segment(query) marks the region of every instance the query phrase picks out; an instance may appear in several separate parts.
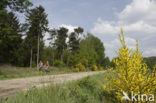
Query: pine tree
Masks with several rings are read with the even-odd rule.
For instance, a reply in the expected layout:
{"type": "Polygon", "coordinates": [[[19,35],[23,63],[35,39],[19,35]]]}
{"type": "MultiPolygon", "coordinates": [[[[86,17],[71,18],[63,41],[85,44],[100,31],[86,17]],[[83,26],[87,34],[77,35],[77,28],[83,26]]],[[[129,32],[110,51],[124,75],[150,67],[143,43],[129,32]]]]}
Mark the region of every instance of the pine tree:
{"type": "Polygon", "coordinates": [[[43,49],[44,43],[43,41],[44,33],[48,31],[48,25],[47,14],[45,13],[45,9],[41,6],[39,6],[35,8],[30,10],[30,11],[27,12],[26,16],[27,24],[29,25],[26,39],[27,40],[29,41],[26,41],[29,46],[30,44],[30,66],[31,68],[32,58],[33,54],[31,53],[35,53],[36,56],[37,54],[37,59],[36,57],[37,62],[37,66],[38,66],[39,58],[40,53],[38,52],[41,52],[42,47],[43,49]]]}
{"type": "Polygon", "coordinates": [[[63,60],[63,51],[67,49],[67,42],[66,42],[68,35],[67,36],[68,31],[69,30],[63,27],[62,27],[57,30],[55,30],[55,29],[51,31],[51,40],[54,40],[52,44],[55,49],[57,50],[58,54],[58,60],[59,58],[62,62],[63,60]]]}
{"type": "Polygon", "coordinates": [[[83,28],[79,27],[73,30],[75,31],[71,33],[69,37],[69,50],[70,50],[72,54],[76,54],[77,53],[79,48],[80,38],[81,35],[79,35],[83,33],[83,28]]]}
{"type": "Polygon", "coordinates": [[[0,48],[1,46],[0,55],[0,63],[13,63],[17,62],[16,59],[17,53],[15,52],[19,46],[19,45],[21,41],[21,35],[19,35],[20,33],[20,26],[19,22],[17,18],[14,14],[13,12],[8,13],[8,9],[6,8],[10,8],[13,11],[21,12],[25,12],[25,10],[27,10],[30,5],[31,7],[32,3],[28,1],[30,0],[0,0],[0,48]]]}

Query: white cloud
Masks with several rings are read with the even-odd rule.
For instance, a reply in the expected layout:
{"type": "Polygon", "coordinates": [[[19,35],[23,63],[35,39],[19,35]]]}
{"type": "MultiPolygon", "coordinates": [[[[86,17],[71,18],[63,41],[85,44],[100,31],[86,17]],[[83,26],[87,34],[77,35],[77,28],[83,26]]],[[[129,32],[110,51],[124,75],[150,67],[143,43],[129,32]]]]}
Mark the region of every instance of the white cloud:
{"type": "MultiPolygon", "coordinates": [[[[70,33],[75,31],[73,30],[79,26],[65,25],[67,24],[60,24],[62,25],[58,26],[57,30],[59,27],[63,27],[68,29],[68,34],[70,34],[70,33]]],[[[47,46],[51,45],[50,44],[50,40],[46,40],[50,37],[50,35],[47,31],[47,33],[45,33],[44,39],[46,47],[47,46]]],[[[68,39],[68,37],[66,41],[70,40],[68,39]]],[[[51,29],[54,29],[52,26],[51,29]]]]}
{"type": "MultiPolygon", "coordinates": [[[[111,34],[112,38],[117,37],[118,33],[119,35],[120,27],[122,27],[128,39],[126,41],[128,44],[131,43],[133,44],[136,38],[137,38],[142,41],[140,42],[141,43],[146,44],[143,42],[150,42],[152,41],[153,43],[149,43],[152,44],[153,44],[152,46],[150,45],[148,47],[143,45],[142,46],[141,48],[148,48],[151,46],[151,51],[145,51],[144,56],[156,55],[154,52],[155,52],[154,43],[153,41],[155,41],[156,43],[156,40],[154,40],[153,40],[154,36],[156,39],[156,1],[154,0],[134,0],[129,4],[120,12],[116,15],[118,19],[117,21],[111,21],[103,20],[99,17],[93,28],[91,29],[91,33],[100,35],[99,34],[105,38],[107,36],[110,36],[111,34]],[[145,41],[142,40],[147,40],[145,41]],[[132,39],[133,38],[135,39],[132,39]]],[[[105,39],[106,41],[106,42],[103,40],[105,43],[106,48],[116,48],[119,42],[117,42],[117,39],[113,39],[109,40],[109,41],[105,39]]],[[[111,49],[106,50],[107,55],[111,57],[112,59],[112,55],[110,52],[111,49]]],[[[134,48],[135,46],[136,45],[132,46],[130,45],[131,48],[134,48]]]]}
{"type": "Polygon", "coordinates": [[[128,24],[124,24],[123,21],[116,22],[110,21],[104,21],[100,19],[102,18],[98,18],[97,22],[95,23],[94,28],[90,31],[93,33],[95,33],[105,35],[115,35],[119,34],[120,28],[122,27],[127,34],[130,35],[137,35],[141,36],[140,35],[144,36],[148,34],[149,35],[155,35],[156,31],[156,26],[149,24],[142,20],[138,21],[134,23],[128,24]]]}
{"type": "Polygon", "coordinates": [[[58,27],[64,27],[68,29],[68,33],[74,32],[74,29],[78,28],[77,27],[77,26],[68,25],[64,24],[62,24],[58,27]]]}
{"type": "Polygon", "coordinates": [[[146,56],[156,56],[156,48],[149,48],[145,50],[144,49],[143,55],[146,56]]]}
{"type": "MultiPolygon", "coordinates": [[[[79,27],[77,26],[70,25],[62,24],[58,27],[64,27],[68,29],[68,35],[71,35],[69,34],[75,31],[73,30],[79,27]]],[[[70,41],[69,40],[69,38],[67,38],[66,42],[70,41]]],[[[80,38],[84,36],[83,35],[79,35],[80,38]]]]}
{"type": "MultiPolygon", "coordinates": [[[[110,48],[118,48],[122,45],[121,44],[120,42],[117,38],[109,42],[105,43],[105,47],[106,46],[110,48]]],[[[135,49],[136,41],[135,39],[129,37],[125,37],[126,45],[128,45],[130,48],[135,49]]]]}
{"type": "MultiPolygon", "coordinates": [[[[110,55],[115,56],[115,53],[121,45],[120,40],[119,42],[118,38],[117,38],[113,40],[104,44],[104,45],[106,48],[106,53],[108,54],[112,54],[110,55]]],[[[127,44],[130,49],[135,49],[136,41],[135,39],[129,37],[125,37],[126,44],[127,44]]]]}
{"type": "Polygon", "coordinates": [[[123,11],[119,13],[118,14],[118,18],[123,21],[126,22],[130,22],[128,23],[135,22],[140,20],[149,21],[147,22],[152,21],[154,20],[152,19],[156,19],[155,16],[156,18],[156,1],[154,0],[133,0],[131,4],[127,5],[123,11]]]}
{"type": "Polygon", "coordinates": [[[51,41],[46,39],[50,38],[50,34],[47,32],[46,31],[44,38],[43,39],[45,42],[45,46],[49,46],[50,42],[51,41]]]}
{"type": "Polygon", "coordinates": [[[100,18],[98,18],[96,23],[95,24],[94,28],[90,31],[93,33],[104,34],[105,35],[112,34],[110,35],[117,34],[119,29],[119,28],[116,24],[115,22],[111,21],[112,22],[108,21],[104,21],[100,18]]]}

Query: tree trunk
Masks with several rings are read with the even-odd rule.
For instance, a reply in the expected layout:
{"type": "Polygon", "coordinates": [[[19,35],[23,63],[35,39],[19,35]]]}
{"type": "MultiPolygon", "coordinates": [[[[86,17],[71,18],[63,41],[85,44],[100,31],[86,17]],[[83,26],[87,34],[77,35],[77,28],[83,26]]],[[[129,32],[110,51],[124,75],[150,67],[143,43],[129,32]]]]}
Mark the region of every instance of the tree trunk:
{"type": "Polygon", "coordinates": [[[39,34],[38,37],[38,44],[37,57],[37,67],[38,69],[39,57],[39,49],[40,43],[39,34]]]}
{"type": "Polygon", "coordinates": [[[54,50],[53,52],[53,67],[54,65],[54,50]]]}
{"type": "Polygon", "coordinates": [[[63,60],[63,54],[61,54],[61,58],[60,58],[62,62],[63,60]]]}
{"type": "Polygon", "coordinates": [[[67,58],[67,68],[69,66],[70,54],[70,52],[67,58]]]}
{"type": "Polygon", "coordinates": [[[30,68],[32,68],[32,59],[33,49],[31,47],[31,51],[30,62],[30,68]]]}

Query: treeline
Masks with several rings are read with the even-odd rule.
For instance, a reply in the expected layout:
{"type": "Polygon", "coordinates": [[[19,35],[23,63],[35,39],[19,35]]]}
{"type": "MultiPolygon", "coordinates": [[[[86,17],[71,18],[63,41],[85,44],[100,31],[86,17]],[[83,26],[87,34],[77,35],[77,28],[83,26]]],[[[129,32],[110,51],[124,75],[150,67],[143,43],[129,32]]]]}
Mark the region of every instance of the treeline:
{"type": "Polygon", "coordinates": [[[24,31],[24,26],[21,24],[17,18],[17,16],[15,16],[15,12],[25,13],[32,4],[32,3],[27,0],[0,0],[0,62],[1,64],[8,63],[16,65],[20,65],[24,57],[22,52],[25,50],[21,50],[19,49],[23,46],[22,43],[23,43],[22,34],[25,30],[24,31]]]}
{"type": "Polygon", "coordinates": [[[44,62],[49,61],[52,66],[64,66],[73,67],[77,65],[82,65],[85,67],[89,68],[94,66],[103,67],[109,66],[110,62],[108,57],[106,57],[104,53],[105,49],[102,42],[101,42],[99,38],[96,37],[89,33],[87,34],[82,33],[84,32],[83,28],[79,27],[74,29],[74,32],[69,32],[68,28],[61,27],[57,29],[49,29],[48,26],[48,20],[47,18],[48,14],[46,14],[45,9],[41,6],[29,9],[32,5],[32,3],[27,0],[16,0],[18,1],[10,0],[1,0],[0,3],[0,64],[11,64],[17,66],[28,66],[32,67],[37,65],[38,64],[40,60],[44,62]],[[25,23],[21,24],[15,14],[15,12],[25,13],[25,23]],[[47,31],[50,35],[51,36],[47,39],[50,41],[49,47],[46,47],[44,44],[45,41],[43,39],[47,31]]]}
{"type": "Polygon", "coordinates": [[[149,68],[153,70],[155,67],[156,69],[156,57],[154,56],[150,57],[145,57],[144,60],[149,68]]]}
{"type": "MultiPolygon", "coordinates": [[[[76,30],[80,29],[80,27],[76,29],[75,30],[75,31],[69,34],[66,34],[69,32],[59,34],[59,32],[58,33],[56,37],[55,38],[54,36],[55,40],[52,40],[51,46],[47,47],[44,47],[43,57],[43,61],[49,60],[52,64],[50,65],[56,66],[60,65],[63,66],[67,66],[71,67],[76,65],[79,64],[83,65],[86,67],[91,67],[94,65],[100,66],[104,67],[109,66],[110,62],[108,57],[105,57],[104,51],[105,49],[102,42],[101,43],[100,39],[88,33],[85,37],[81,34],[77,34],[76,30]],[[76,36],[79,35],[80,37],[76,36]],[[59,36],[62,36],[60,38],[59,36]],[[62,38],[62,37],[64,37],[66,38],[62,38]],[[68,35],[70,36],[67,36],[68,35]]],[[[63,27],[55,31],[62,31],[64,30],[67,31],[67,29],[63,28],[63,27]]],[[[52,35],[53,38],[53,32],[51,35],[52,35]]],[[[81,30],[83,30],[82,27],[81,30]]]]}

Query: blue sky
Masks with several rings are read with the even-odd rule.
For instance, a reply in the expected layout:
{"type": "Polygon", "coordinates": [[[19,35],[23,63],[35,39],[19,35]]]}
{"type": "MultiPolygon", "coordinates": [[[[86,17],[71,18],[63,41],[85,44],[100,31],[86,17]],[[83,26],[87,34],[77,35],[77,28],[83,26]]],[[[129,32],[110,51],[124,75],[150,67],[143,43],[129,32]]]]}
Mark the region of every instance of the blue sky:
{"type": "Polygon", "coordinates": [[[84,28],[85,28],[86,31],[90,31],[90,29],[94,26],[94,22],[96,21],[98,17],[100,17],[107,20],[114,20],[116,19],[114,15],[115,12],[119,12],[124,8],[126,4],[127,4],[132,0],[34,0],[34,1],[32,0],[35,6],[42,5],[45,9],[48,14],[48,18],[49,20],[50,26],[54,27],[63,24],[71,25],[76,26],[80,26],[84,28]]]}
{"type": "MultiPolygon", "coordinates": [[[[155,47],[156,41],[156,0],[31,0],[34,4],[34,6],[42,5],[45,9],[48,16],[49,24],[50,28],[56,28],[60,26],[62,26],[66,27],[71,30],[75,27],[79,26],[84,28],[85,32],[90,32],[94,35],[100,38],[104,44],[106,51],[105,50],[106,55],[112,59],[115,55],[114,53],[120,46],[120,44],[118,40],[118,36],[121,26],[124,30],[126,35],[127,45],[131,48],[135,48],[135,40],[139,38],[140,48],[142,52],[143,50],[143,56],[156,56],[156,45],[155,47]]],[[[48,43],[46,40],[46,45],[48,45],[48,43]]],[[[46,37],[48,37],[48,34],[46,34],[46,37]]],[[[19,17],[22,18],[24,17],[19,17]]]]}

